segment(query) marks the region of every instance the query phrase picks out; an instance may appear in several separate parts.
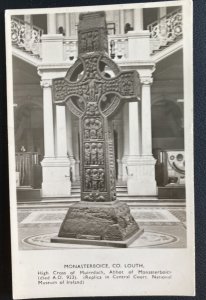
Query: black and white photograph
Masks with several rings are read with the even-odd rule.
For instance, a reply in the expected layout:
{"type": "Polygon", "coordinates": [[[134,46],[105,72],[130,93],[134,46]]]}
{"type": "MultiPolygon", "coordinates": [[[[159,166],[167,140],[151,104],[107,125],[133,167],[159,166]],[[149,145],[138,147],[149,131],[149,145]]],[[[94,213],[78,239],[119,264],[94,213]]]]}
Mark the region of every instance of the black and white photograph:
{"type": "Polygon", "coordinates": [[[92,270],[84,277],[79,269],[90,257],[98,264],[106,264],[105,270],[99,271],[101,279],[127,280],[121,295],[146,295],[146,287],[149,283],[151,294],[162,295],[157,286],[165,283],[164,294],[175,294],[194,295],[194,228],[193,189],[193,147],[192,44],[191,31],[184,28],[192,28],[192,7],[190,1],[171,1],[155,3],[115,5],[51,9],[11,10],[6,13],[7,42],[6,46],[7,62],[8,110],[12,252],[14,268],[13,283],[17,299],[41,296],[84,296],[83,290],[88,288],[88,296],[119,296],[115,286],[109,291],[98,291],[99,278],[93,278],[97,287],[92,289],[90,275],[99,274],[92,270]],[[20,269],[23,278],[32,274],[30,279],[25,279],[32,290],[18,286],[17,274],[20,269]],[[184,273],[188,275],[185,285],[178,281],[184,273]],[[81,285],[79,292],[68,294],[68,288],[73,289],[81,285]],[[135,279],[145,283],[138,287],[135,279]],[[152,256],[156,262],[159,266],[151,264],[152,256]],[[76,272],[69,278],[68,270],[76,272]],[[61,283],[63,287],[60,295],[58,287],[61,283]],[[176,271],[180,268],[184,270],[182,275],[176,271]],[[167,265],[164,260],[170,257],[167,265]],[[120,259],[113,263],[112,258],[120,259]]]}

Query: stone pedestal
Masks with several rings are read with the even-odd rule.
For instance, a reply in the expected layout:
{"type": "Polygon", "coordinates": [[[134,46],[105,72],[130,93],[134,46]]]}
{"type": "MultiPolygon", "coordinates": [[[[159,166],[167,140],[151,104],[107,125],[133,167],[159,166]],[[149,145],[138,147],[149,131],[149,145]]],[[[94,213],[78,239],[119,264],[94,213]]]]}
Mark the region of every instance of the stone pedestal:
{"type": "Polygon", "coordinates": [[[61,226],[58,237],[52,239],[52,242],[60,242],[84,244],[101,245],[105,245],[117,247],[126,247],[136,239],[142,232],[130,212],[128,205],[116,200],[117,201],[101,203],[95,202],[85,202],[83,201],[75,204],[70,207],[61,226]]]}
{"type": "Polygon", "coordinates": [[[129,157],[127,161],[128,171],[128,178],[127,183],[129,194],[130,195],[149,196],[153,196],[157,195],[157,188],[155,178],[155,159],[151,156],[135,156],[133,157],[129,157]]]}
{"type": "Polygon", "coordinates": [[[41,162],[43,174],[42,193],[42,197],[65,197],[70,195],[71,193],[70,169],[70,164],[69,159],[65,158],[64,159],[56,158],[46,158],[41,162]]]}

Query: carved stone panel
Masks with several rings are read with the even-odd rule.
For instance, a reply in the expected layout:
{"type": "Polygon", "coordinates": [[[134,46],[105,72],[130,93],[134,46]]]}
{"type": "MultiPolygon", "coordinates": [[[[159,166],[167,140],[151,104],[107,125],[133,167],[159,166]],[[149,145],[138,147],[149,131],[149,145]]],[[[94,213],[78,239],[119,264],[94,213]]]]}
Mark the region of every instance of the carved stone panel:
{"type": "Polygon", "coordinates": [[[79,57],[72,67],[68,70],[66,77],[53,80],[53,90],[55,103],[61,105],[66,104],[72,112],[79,117],[80,135],[80,156],[81,160],[80,164],[81,182],[81,199],[84,201],[95,201],[99,202],[112,201],[116,200],[115,173],[115,164],[113,134],[108,121],[108,117],[112,115],[116,111],[123,101],[135,101],[137,98],[137,73],[134,71],[127,71],[121,72],[116,64],[109,58],[105,52],[105,45],[103,44],[106,39],[105,15],[101,12],[80,16],[79,37],[79,57]],[[110,69],[114,75],[112,78],[105,75],[107,69],[110,69]],[[85,17],[86,22],[83,27],[81,22],[85,17]],[[99,25],[95,28],[92,27],[93,22],[99,25]]]}

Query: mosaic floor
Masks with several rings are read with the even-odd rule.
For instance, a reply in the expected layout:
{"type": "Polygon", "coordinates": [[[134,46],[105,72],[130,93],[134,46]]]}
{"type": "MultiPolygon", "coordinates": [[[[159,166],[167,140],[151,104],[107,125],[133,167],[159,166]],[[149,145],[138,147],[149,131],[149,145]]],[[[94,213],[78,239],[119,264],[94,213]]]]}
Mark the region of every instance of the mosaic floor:
{"type": "MultiPolygon", "coordinates": [[[[141,208],[131,208],[131,212],[133,216],[138,223],[140,227],[144,229],[144,233],[134,242],[129,246],[132,248],[182,248],[186,247],[186,218],[185,209],[181,208],[174,209],[158,208],[141,208]]],[[[23,209],[18,209],[19,235],[19,248],[22,250],[47,249],[52,249],[85,248],[101,248],[102,246],[77,245],[59,244],[51,243],[50,239],[58,234],[58,231],[61,224],[68,209],[63,208],[23,209]]]]}

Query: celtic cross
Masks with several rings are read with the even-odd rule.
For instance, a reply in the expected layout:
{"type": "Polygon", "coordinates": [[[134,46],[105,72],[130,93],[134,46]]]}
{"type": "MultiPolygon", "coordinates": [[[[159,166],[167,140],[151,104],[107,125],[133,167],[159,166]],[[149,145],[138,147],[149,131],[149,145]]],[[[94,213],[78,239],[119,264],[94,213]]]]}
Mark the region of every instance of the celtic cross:
{"type": "Polygon", "coordinates": [[[137,101],[137,96],[139,84],[136,71],[121,71],[115,62],[108,57],[107,50],[107,32],[104,12],[81,14],[78,30],[78,43],[79,53],[78,58],[74,64],[68,71],[64,78],[58,78],[53,80],[53,92],[55,104],[68,106],[72,113],[79,118],[80,142],[80,165],[81,187],[81,200],[92,202],[108,202],[116,200],[115,169],[115,165],[113,135],[110,118],[125,101],[137,101]]]}

